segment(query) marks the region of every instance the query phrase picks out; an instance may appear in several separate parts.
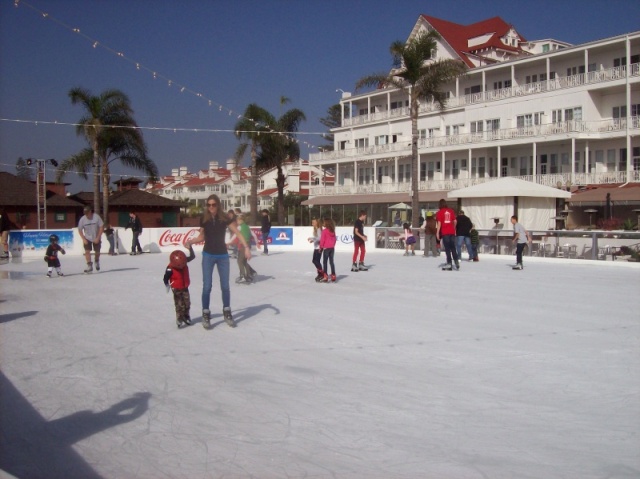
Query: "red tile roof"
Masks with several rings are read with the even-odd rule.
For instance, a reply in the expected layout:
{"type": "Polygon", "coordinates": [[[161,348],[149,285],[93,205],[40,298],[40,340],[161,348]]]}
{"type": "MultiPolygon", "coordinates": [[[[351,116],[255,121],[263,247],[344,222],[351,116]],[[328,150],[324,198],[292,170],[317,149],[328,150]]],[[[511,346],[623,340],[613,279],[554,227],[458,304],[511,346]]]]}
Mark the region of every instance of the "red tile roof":
{"type": "MultiPolygon", "coordinates": [[[[506,45],[500,40],[512,27],[498,16],[468,25],[462,25],[451,22],[426,15],[421,15],[442,37],[457,53],[461,59],[470,67],[475,66],[467,54],[473,54],[487,48],[500,49],[513,52],[523,52],[522,48],[506,45]],[[491,33],[490,39],[487,42],[469,47],[467,40],[491,33]]],[[[526,40],[522,37],[520,37],[521,42],[526,40]]]]}

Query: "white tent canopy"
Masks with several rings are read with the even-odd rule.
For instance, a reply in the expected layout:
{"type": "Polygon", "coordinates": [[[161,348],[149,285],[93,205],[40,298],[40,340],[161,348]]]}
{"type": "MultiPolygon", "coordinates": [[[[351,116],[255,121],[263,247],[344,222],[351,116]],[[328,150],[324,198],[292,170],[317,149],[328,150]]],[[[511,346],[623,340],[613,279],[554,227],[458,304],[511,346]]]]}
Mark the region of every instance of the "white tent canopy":
{"type": "Polygon", "coordinates": [[[401,202],[391,206],[390,205],[388,209],[393,210],[410,210],[413,208],[412,207],[405,203],[401,202]]]}
{"type": "Polygon", "coordinates": [[[496,180],[449,192],[448,198],[455,199],[462,198],[462,207],[477,229],[506,229],[511,227],[509,221],[514,212],[514,197],[518,197],[518,214],[519,220],[528,230],[547,230],[555,227],[556,205],[556,198],[570,199],[571,193],[558,189],[510,177],[496,180]],[[497,218],[498,224],[494,223],[497,218]]]}
{"type": "Polygon", "coordinates": [[[511,177],[507,177],[448,192],[448,198],[460,198],[503,197],[505,196],[518,197],[564,198],[569,200],[571,193],[566,191],[511,177]]]}

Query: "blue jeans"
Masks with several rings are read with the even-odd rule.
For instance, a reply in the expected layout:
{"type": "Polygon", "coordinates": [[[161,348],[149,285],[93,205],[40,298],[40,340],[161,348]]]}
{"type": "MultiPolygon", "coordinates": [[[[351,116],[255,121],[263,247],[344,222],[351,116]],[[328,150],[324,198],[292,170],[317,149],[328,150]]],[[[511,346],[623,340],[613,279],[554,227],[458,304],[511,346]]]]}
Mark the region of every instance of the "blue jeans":
{"type": "Polygon", "coordinates": [[[461,250],[463,242],[466,246],[467,251],[469,255],[469,260],[472,260],[474,258],[473,249],[471,242],[471,238],[467,236],[457,236],[457,252],[458,258],[462,259],[461,250]]]}
{"type": "Polygon", "coordinates": [[[325,248],[323,251],[323,261],[324,271],[326,275],[328,272],[328,265],[331,269],[331,274],[335,274],[334,256],[335,252],[335,248],[325,248]]]}
{"type": "Polygon", "coordinates": [[[262,232],[263,249],[263,253],[268,254],[268,246],[269,232],[262,232]]]}
{"type": "Polygon", "coordinates": [[[448,264],[452,264],[452,255],[453,257],[453,261],[457,263],[458,262],[458,258],[455,239],[456,237],[453,235],[445,235],[441,237],[441,244],[444,246],[446,255],[446,260],[448,264]]]}
{"type": "Polygon", "coordinates": [[[212,279],[213,271],[216,265],[218,266],[218,272],[222,297],[223,308],[230,307],[230,289],[229,284],[230,266],[230,262],[228,254],[220,255],[214,255],[203,252],[202,257],[203,286],[202,295],[202,309],[210,309],[210,295],[212,288],[212,279]]]}

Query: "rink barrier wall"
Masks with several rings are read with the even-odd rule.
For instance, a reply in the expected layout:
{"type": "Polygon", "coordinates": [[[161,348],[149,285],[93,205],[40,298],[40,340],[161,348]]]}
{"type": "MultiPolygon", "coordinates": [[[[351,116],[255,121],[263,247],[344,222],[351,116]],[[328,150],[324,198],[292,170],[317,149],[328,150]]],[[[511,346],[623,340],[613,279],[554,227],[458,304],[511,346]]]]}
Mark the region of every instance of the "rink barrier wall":
{"type": "MultiPolygon", "coordinates": [[[[10,253],[12,257],[23,257],[28,258],[43,256],[49,243],[49,236],[54,233],[60,237],[59,243],[65,250],[67,255],[84,255],[83,243],[78,233],[77,227],[72,229],[20,230],[10,230],[9,239],[10,253]]],[[[139,236],[139,241],[144,253],[168,253],[176,249],[184,248],[185,242],[198,235],[199,227],[167,227],[165,228],[145,228],[139,236]]],[[[271,228],[268,245],[269,251],[309,251],[313,248],[308,238],[312,236],[312,227],[276,227],[271,228]]],[[[127,254],[131,251],[132,233],[131,229],[114,228],[115,251],[119,254],[127,254]]],[[[336,227],[337,240],[336,245],[336,251],[353,251],[353,227],[336,227]]],[[[364,231],[367,238],[367,249],[375,249],[375,227],[365,227],[364,231]]],[[[252,235],[252,245],[256,240],[260,247],[258,251],[262,251],[262,234],[259,227],[251,227],[252,235]]],[[[101,254],[107,254],[109,250],[109,243],[103,234],[101,249],[101,254]]],[[[195,252],[202,251],[203,243],[194,245],[195,252]]],[[[233,239],[228,231],[227,241],[233,239]]]]}
{"type": "MultiPolygon", "coordinates": [[[[534,242],[524,254],[537,256],[536,251],[541,242],[553,243],[557,249],[568,243],[575,244],[578,253],[575,257],[582,259],[616,259],[621,246],[631,246],[637,248],[640,244],[640,232],[630,232],[555,230],[556,231],[533,232],[534,242]]],[[[71,255],[82,255],[84,251],[82,241],[76,228],[71,229],[19,230],[10,230],[9,247],[11,256],[29,258],[43,256],[49,243],[49,236],[54,233],[60,237],[60,245],[71,255]]],[[[186,241],[198,235],[198,227],[165,227],[163,228],[145,228],[139,238],[143,251],[149,253],[167,253],[179,248],[183,248],[186,241]]],[[[308,239],[312,234],[312,227],[288,227],[272,227],[268,242],[270,251],[310,251],[312,247],[308,239]]],[[[366,246],[369,251],[376,249],[404,249],[404,235],[401,228],[383,228],[365,227],[364,231],[367,238],[366,246]]],[[[513,246],[511,240],[513,234],[510,230],[492,231],[479,230],[481,238],[480,254],[512,254],[513,246]]],[[[337,242],[336,247],[337,252],[353,251],[353,226],[336,227],[337,242]]],[[[116,254],[128,254],[131,250],[132,230],[119,227],[115,229],[116,254]]],[[[259,227],[251,227],[253,245],[257,242],[261,251],[263,238],[259,227]]],[[[414,230],[417,239],[416,250],[421,250],[424,243],[424,231],[414,230]]],[[[109,250],[109,244],[104,234],[102,240],[101,253],[106,254],[109,250]]],[[[202,244],[198,244],[193,246],[196,252],[202,250],[202,244]]],[[[227,232],[227,242],[232,238],[227,232]]]]}

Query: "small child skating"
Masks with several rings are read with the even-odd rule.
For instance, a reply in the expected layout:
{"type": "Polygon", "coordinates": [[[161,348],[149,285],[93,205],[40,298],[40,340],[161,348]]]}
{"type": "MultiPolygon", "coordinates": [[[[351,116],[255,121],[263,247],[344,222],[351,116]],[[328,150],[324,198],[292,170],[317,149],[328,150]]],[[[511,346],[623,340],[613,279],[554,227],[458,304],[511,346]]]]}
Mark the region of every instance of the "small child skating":
{"type": "Polygon", "coordinates": [[[323,272],[324,270],[323,278],[318,281],[326,283],[329,282],[329,277],[327,273],[329,264],[331,268],[331,273],[330,278],[332,282],[336,281],[335,267],[334,262],[335,247],[337,240],[335,233],[335,222],[330,218],[324,218],[324,228],[322,231],[319,246],[323,254],[323,272]]]}
{"type": "Polygon", "coordinates": [[[409,224],[405,222],[403,225],[404,232],[405,246],[405,251],[404,256],[408,256],[410,255],[415,256],[415,247],[416,239],[409,224]],[[409,254],[409,248],[412,251],[409,254]]]}
{"type": "Polygon", "coordinates": [[[46,251],[44,259],[48,263],[48,268],[47,277],[51,278],[54,267],[58,276],[64,276],[61,270],[61,265],[58,257],[58,253],[61,252],[64,256],[67,252],[58,244],[59,238],[57,235],[53,234],[49,238],[50,243],[46,251]]]}
{"type": "MultiPolygon", "coordinates": [[[[253,282],[254,278],[257,273],[249,264],[247,258],[245,249],[241,242],[236,237],[237,249],[237,259],[240,275],[236,282],[239,283],[243,282],[248,284],[253,282]]],[[[240,211],[236,217],[238,229],[240,234],[245,240],[247,245],[251,248],[252,235],[257,246],[258,244],[257,237],[253,233],[244,220],[244,216],[240,211]]]]}
{"type": "Polygon", "coordinates": [[[479,232],[475,229],[475,225],[472,225],[472,229],[470,231],[470,237],[472,249],[472,258],[474,262],[478,262],[479,260],[478,256],[479,242],[479,232]]]}
{"type": "Polygon", "coordinates": [[[313,243],[314,249],[312,261],[317,271],[317,275],[315,279],[316,282],[320,282],[324,276],[324,271],[322,267],[321,261],[322,253],[320,249],[320,243],[322,228],[321,220],[317,218],[313,218],[312,221],[313,233],[308,239],[309,243],[313,243]]]}
{"type": "Polygon", "coordinates": [[[179,328],[191,324],[190,313],[190,294],[188,289],[190,284],[189,271],[187,263],[195,259],[195,253],[191,245],[189,247],[189,258],[182,250],[175,250],[170,255],[170,261],[165,271],[163,280],[168,293],[171,289],[173,293],[176,315],[176,323],[179,328]]]}

